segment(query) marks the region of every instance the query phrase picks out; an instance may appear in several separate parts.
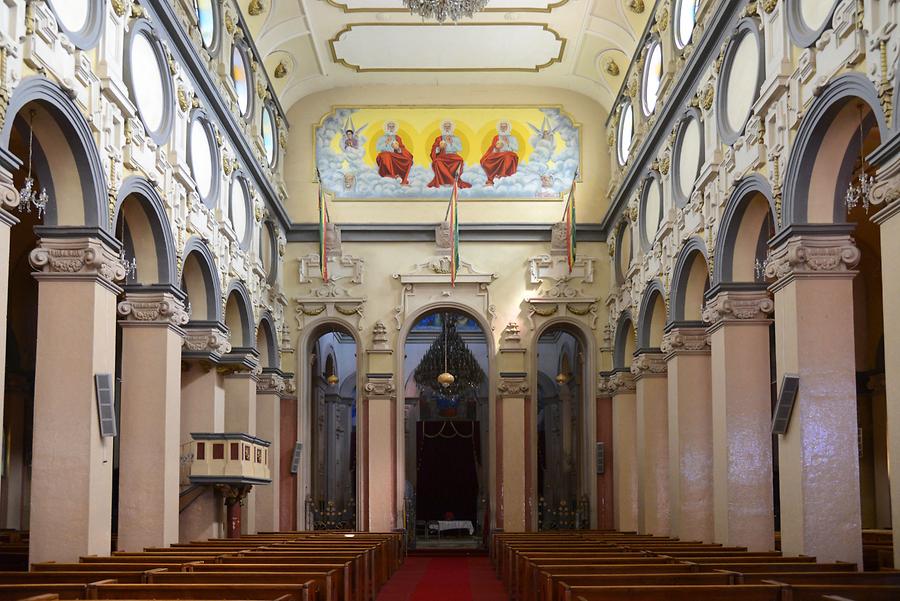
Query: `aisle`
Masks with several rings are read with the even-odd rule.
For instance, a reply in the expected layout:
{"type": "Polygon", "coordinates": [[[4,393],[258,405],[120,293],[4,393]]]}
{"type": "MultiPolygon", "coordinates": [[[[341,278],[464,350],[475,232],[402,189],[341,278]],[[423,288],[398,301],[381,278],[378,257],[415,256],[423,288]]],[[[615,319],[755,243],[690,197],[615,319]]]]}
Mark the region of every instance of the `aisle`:
{"type": "Polygon", "coordinates": [[[507,601],[508,598],[489,561],[486,556],[466,557],[447,556],[423,557],[412,556],[407,558],[402,567],[380,591],[376,601],[507,601]]]}

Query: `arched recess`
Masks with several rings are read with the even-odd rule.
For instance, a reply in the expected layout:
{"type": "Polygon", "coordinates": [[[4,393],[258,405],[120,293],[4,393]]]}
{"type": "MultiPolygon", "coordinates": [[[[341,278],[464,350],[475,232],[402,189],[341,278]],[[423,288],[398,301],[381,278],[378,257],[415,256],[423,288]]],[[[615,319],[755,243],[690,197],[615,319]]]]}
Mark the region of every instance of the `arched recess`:
{"type": "Polygon", "coordinates": [[[689,239],[680,251],[673,274],[670,304],[670,321],[675,322],[701,322],[705,294],[709,287],[709,273],[707,261],[706,243],[700,238],[695,236],[689,239]]]}
{"type": "MultiPolygon", "coordinates": [[[[591,331],[580,321],[570,318],[556,318],[543,323],[535,330],[532,340],[532,390],[539,391],[543,373],[540,369],[539,349],[541,337],[555,329],[568,333],[578,342],[574,345],[566,345],[558,358],[558,374],[564,374],[566,359],[571,373],[566,375],[575,376],[575,370],[580,371],[581,389],[578,393],[581,418],[578,448],[578,464],[576,468],[579,478],[578,500],[588,499],[587,510],[591,528],[596,528],[597,515],[596,454],[592,452],[596,438],[596,393],[597,371],[596,347],[591,331]],[[576,353],[580,350],[583,356],[579,358],[576,353]]],[[[533,451],[531,481],[535,483],[530,500],[537,508],[540,495],[538,488],[538,468],[537,455],[539,407],[536,401],[532,409],[532,428],[529,434],[535,442],[533,451]]],[[[530,528],[537,529],[539,516],[534,512],[530,528]]]]}
{"type": "MultiPolygon", "coordinates": [[[[481,441],[482,465],[486,454],[488,470],[486,481],[488,490],[487,500],[490,513],[490,523],[492,527],[502,527],[502,513],[499,509],[497,495],[501,485],[497,465],[497,455],[502,452],[498,443],[496,418],[496,395],[497,381],[495,360],[496,344],[490,322],[486,316],[466,304],[451,301],[429,303],[408,314],[400,329],[397,345],[395,374],[399,375],[399,381],[406,381],[404,351],[410,331],[425,316],[432,313],[449,312],[457,312],[474,320],[479,326],[485,337],[488,367],[485,371],[487,378],[488,410],[489,417],[488,432],[488,442],[481,441]]],[[[405,428],[399,426],[404,424],[405,417],[403,402],[398,402],[395,417],[398,423],[396,445],[398,452],[395,459],[397,467],[397,483],[394,502],[396,509],[396,515],[403,515],[406,474],[405,428]]],[[[526,514],[526,524],[530,521],[526,514]]]]}
{"type": "Polygon", "coordinates": [[[658,280],[653,280],[648,286],[644,292],[638,315],[637,334],[639,351],[650,349],[660,349],[664,331],[667,320],[664,288],[658,280]]]}
{"type": "Polygon", "coordinates": [[[191,317],[192,321],[222,321],[222,311],[220,282],[214,256],[206,244],[200,239],[195,237],[188,240],[183,253],[183,265],[181,283],[182,290],[186,293],[188,300],[192,308],[191,317]]]}
{"type": "Polygon", "coordinates": [[[126,257],[136,259],[137,267],[134,283],[145,284],[176,284],[177,276],[175,244],[170,225],[162,200],[151,183],[143,177],[130,177],[122,184],[116,202],[113,220],[116,236],[124,245],[126,257]]]}
{"type": "Polygon", "coordinates": [[[824,88],[804,115],[787,163],[783,192],[783,227],[804,223],[846,223],[845,191],[853,175],[860,153],[860,121],[862,121],[863,139],[887,134],[889,130],[876,89],[866,76],[860,73],[850,73],[837,77],[824,88]]]}
{"type": "Polygon", "coordinates": [[[253,334],[253,329],[255,321],[253,315],[253,306],[251,298],[244,284],[238,280],[233,280],[226,290],[225,315],[225,323],[229,330],[230,341],[233,348],[246,348],[251,347],[256,343],[253,334]]]}
{"type": "Polygon", "coordinates": [[[262,368],[269,368],[276,369],[280,368],[280,360],[278,344],[278,340],[276,335],[277,329],[270,313],[266,311],[259,320],[256,331],[256,347],[259,353],[259,361],[262,368]]]}
{"type": "MultiPolygon", "coordinates": [[[[27,144],[29,130],[33,129],[35,154],[32,168],[51,196],[46,209],[44,225],[77,226],[83,225],[99,227],[108,231],[109,217],[107,209],[107,183],[104,169],[89,125],[66,93],[47,78],[40,76],[25,78],[15,89],[10,99],[6,112],[7,117],[0,132],[0,147],[10,151],[12,134],[24,136],[27,144]]],[[[23,164],[29,159],[25,155],[23,164]]]]}
{"type": "Polygon", "coordinates": [[[752,283],[763,280],[756,273],[756,262],[765,260],[768,240],[775,234],[775,209],[770,183],[757,173],[740,179],[727,203],[716,240],[713,271],[713,285],[738,282],[752,283]]]}
{"type": "Polygon", "coordinates": [[[619,315],[616,327],[614,349],[614,369],[619,370],[627,370],[630,368],[635,350],[636,340],[636,336],[634,322],[630,311],[626,310],[619,315]]]}
{"type": "MultiPolygon", "coordinates": [[[[297,495],[299,500],[295,505],[297,527],[302,530],[313,529],[314,525],[307,511],[306,501],[313,497],[313,428],[314,414],[311,395],[317,376],[313,357],[318,340],[328,333],[339,332],[351,336],[356,350],[355,383],[356,390],[362,390],[363,382],[361,378],[364,373],[362,344],[356,324],[344,319],[326,317],[306,323],[300,333],[297,344],[298,351],[296,365],[298,400],[296,420],[296,439],[302,445],[301,462],[297,475],[297,495]]],[[[367,474],[367,450],[364,442],[367,436],[363,398],[358,398],[357,403],[356,454],[356,528],[366,530],[368,521],[367,474]]]]}

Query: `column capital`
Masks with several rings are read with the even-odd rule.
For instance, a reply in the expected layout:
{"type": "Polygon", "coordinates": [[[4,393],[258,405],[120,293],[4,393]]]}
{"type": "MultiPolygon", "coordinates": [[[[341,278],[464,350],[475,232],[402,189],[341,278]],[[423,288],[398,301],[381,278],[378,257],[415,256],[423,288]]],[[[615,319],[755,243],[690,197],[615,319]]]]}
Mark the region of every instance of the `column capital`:
{"type": "Polygon", "coordinates": [[[69,232],[61,236],[44,236],[44,232],[39,231],[40,238],[37,247],[31,251],[29,258],[30,264],[36,271],[33,276],[39,280],[53,278],[79,280],[92,279],[103,285],[116,294],[121,293],[121,289],[116,283],[125,279],[125,269],[119,259],[116,249],[100,236],[91,235],[88,231],[95,228],[66,228],[69,232]]]}
{"type": "Polygon", "coordinates": [[[632,394],[636,392],[636,388],[634,376],[631,371],[620,370],[616,370],[609,375],[607,381],[607,385],[613,396],[620,394],[632,394]]]}
{"type": "Polygon", "coordinates": [[[0,166],[0,208],[8,210],[13,210],[18,208],[21,200],[13,179],[12,173],[4,167],[0,166]]]}
{"type": "Polygon", "coordinates": [[[389,373],[367,373],[364,388],[367,397],[371,399],[376,398],[391,399],[396,396],[396,388],[394,383],[393,374],[389,373]]]}
{"type": "Polygon", "coordinates": [[[631,366],[631,373],[636,381],[644,377],[658,377],[667,375],[667,365],[664,353],[656,351],[645,351],[635,355],[634,359],[631,366]]]}
{"type": "Polygon", "coordinates": [[[762,287],[755,289],[743,289],[737,290],[721,289],[707,302],[703,312],[703,321],[709,323],[711,328],[715,328],[725,322],[757,322],[764,321],[768,323],[769,317],[773,312],[775,307],[768,291],[762,287]]]}
{"type": "Polygon", "coordinates": [[[285,380],[281,374],[273,371],[268,371],[264,369],[258,377],[257,386],[257,393],[261,394],[282,395],[285,391],[286,387],[285,380]]]}
{"type": "Polygon", "coordinates": [[[884,209],[896,204],[900,197],[900,152],[897,152],[897,146],[895,143],[893,156],[886,160],[878,166],[875,175],[875,182],[872,190],[875,206],[883,210],[878,213],[884,212],[884,209]]]}
{"type": "Polygon", "coordinates": [[[185,327],[185,337],[183,343],[183,354],[189,358],[206,359],[215,362],[223,355],[231,352],[231,344],[229,340],[227,327],[219,322],[192,322],[185,327]]]}
{"type": "Polygon", "coordinates": [[[527,396],[530,390],[528,382],[528,374],[524,372],[501,372],[497,390],[497,398],[523,398],[527,396]]]}
{"type": "Polygon", "coordinates": [[[706,327],[675,327],[664,334],[661,345],[661,350],[665,355],[666,361],[674,356],[684,354],[710,354],[710,337],[706,327]]]}
{"type": "Polygon", "coordinates": [[[125,299],[117,304],[117,311],[121,318],[120,323],[123,327],[136,325],[149,326],[161,326],[170,327],[176,330],[183,336],[184,332],[180,327],[187,324],[189,320],[183,301],[170,290],[138,290],[126,290],[125,299]]]}
{"type": "Polygon", "coordinates": [[[792,225],[769,242],[774,248],[766,266],[766,277],[776,281],[769,287],[773,292],[780,289],[798,277],[853,277],[857,273],[855,269],[861,258],[861,253],[850,235],[853,225],[836,224],[832,225],[792,225]]]}

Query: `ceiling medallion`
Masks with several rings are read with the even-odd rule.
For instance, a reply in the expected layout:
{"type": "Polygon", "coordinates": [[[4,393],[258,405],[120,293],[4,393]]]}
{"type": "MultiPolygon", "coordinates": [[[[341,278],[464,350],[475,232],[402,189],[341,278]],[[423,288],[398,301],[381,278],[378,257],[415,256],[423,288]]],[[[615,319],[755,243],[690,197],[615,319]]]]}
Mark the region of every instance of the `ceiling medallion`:
{"type": "Polygon", "coordinates": [[[463,17],[473,18],[474,14],[483,10],[487,4],[487,0],[403,0],[403,4],[412,12],[426,18],[433,18],[439,22],[443,22],[448,18],[453,21],[457,21],[463,17]]]}

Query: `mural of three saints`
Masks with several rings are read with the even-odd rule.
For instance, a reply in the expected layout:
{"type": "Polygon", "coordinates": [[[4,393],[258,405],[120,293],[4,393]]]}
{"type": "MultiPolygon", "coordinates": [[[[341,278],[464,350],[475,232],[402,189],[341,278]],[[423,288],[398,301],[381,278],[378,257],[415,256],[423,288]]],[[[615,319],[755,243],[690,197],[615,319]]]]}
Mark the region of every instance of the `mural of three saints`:
{"type": "Polygon", "coordinates": [[[527,107],[379,107],[375,108],[338,108],[326,115],[315,129],[316,162],[325,191],[336,199],[360,200],[373,199],[446,199],[457,175],[462,198],[493,200],[561,199],[570,187],[580,162],[580,127],[558,108],[527,107]]]}

